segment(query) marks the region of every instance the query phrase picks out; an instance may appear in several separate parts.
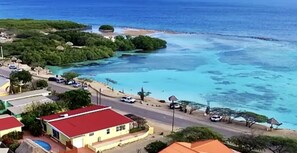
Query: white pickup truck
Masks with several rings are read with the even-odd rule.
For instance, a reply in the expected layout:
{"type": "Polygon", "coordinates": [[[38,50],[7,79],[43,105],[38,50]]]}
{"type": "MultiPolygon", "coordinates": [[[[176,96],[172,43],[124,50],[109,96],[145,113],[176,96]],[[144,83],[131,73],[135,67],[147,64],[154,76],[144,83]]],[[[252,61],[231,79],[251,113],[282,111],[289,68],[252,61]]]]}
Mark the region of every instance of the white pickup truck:
{"type": "Polygon", "coordinates": [[[128,103],[135,103],[136,100],[134,98],[130,97],[123,97],[122,96],[121,101],[128,103]]]}

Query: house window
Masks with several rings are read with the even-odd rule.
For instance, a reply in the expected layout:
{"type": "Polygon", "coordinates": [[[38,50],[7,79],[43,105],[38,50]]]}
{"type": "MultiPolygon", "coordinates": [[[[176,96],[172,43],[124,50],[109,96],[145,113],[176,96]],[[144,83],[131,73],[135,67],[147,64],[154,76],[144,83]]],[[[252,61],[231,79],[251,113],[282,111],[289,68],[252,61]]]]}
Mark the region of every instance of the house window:
{"type": "Polygon", "coordinates": [[[94,134],[95,133],[90,133],[89,136],[93,136],[94,134]]]}
{"type": "Polygon", "coordinates": [[[107,134],[110,134],[110,129],[107,129],[107,134]]]}
{"type": "Polygon", "coordinates": [[[53,137],[59,140],[59,132],[53,129],[53,137]]]}
{"type": "Polygon", "coordinates": [[[116,131],[120,131],[125,130],[125,125],[120,126],[116,127],[116,131]]]}

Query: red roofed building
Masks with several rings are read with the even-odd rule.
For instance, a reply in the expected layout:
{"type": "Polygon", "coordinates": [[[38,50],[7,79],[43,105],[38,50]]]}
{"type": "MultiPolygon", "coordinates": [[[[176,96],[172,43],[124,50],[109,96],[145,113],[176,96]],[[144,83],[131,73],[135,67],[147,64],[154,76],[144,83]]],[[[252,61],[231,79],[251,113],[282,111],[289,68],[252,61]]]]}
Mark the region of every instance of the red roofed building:
{"type": "Polygon", "coordinates": [[[45,132],[65,145],[71,142],[72,145],[78,148],[84,147],[88,145],[105,140],[124,135],[129,134],[130,126],[133,121],[130,119],[114,111],[109,107],[101,106],[97,106],[93,105],[95,106],[91,106],[52,115],[40,117],[43,122],[45,132]]]}
{"type": "Polygon", "coordinates": [[[0,115],[0,137],[1,137],[6,134],[14,131],[22,131],[23,124],[14,117],[9,115],[0,115]]]}
{"type": "Polygon", "coordinates": [[[159,152],[160,153],[239,153],[229,148],[219,141],[217,140],[203,140],[205,141],[200,141],[192,143],[180,142],[176,142],[172,144],[166,148],[159,152]]]}

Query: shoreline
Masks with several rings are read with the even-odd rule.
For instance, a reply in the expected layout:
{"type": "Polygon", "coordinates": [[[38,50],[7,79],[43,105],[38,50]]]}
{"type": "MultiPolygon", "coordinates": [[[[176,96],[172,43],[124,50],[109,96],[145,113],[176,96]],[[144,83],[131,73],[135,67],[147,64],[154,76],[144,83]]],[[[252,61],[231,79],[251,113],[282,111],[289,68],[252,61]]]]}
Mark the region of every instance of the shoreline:
{"type": "MultiPolygon", "coordinates": [[[[136,27],[122,26],[118,26],[115,28],[126,29],[136,31],[140,31],[145,33],[154,34],[158,33],[173,34],[180,34],[197,35],[204,35],[213,36],[230,37],[240,38],[253,39],[265,41],[276,41],[293,42],[297,42],[297,40],[295,40],[279,39],[272,37],[261,36],[253,35],[241,35],[225,34],[219,33],[201,32],[182,32],[171,30],[162,30],[154,29],[140,28],[136,27]]],[[[123,34],[125,34],[124,32],[123,34]]]]}
{"type": "MultiPolygon", "coordinates": [[[[204,116],[204,111],[200,110],[194,111],[193,114],[189,114],[181,112],[178,110],[176,110],[176,116],[190,120],[191,118],[200,121],[207,123],[205,126],[209,127],[210,124],[212,128],[213,126],[219,129],[221,124],[224,128],[228,128],[228,126],[230,130],[236,131],[240,129],[244,131],[255,131],[259,134],[262,134],[276,136],[282,136],[294,138],[297,138],[297,130],[284,128],[279,128],[272,131],[266,131],[270,127],[260,124],[256,124],[251,128],[245,127],[245,122],[239,121],[234,120],[232,124],[228,124],[225,122],[214,123],[209,121],[208,116],[204,116]]],[[[145,104],[146,109],[152,109],[156,111],[160,111],[166,114],[171,114],[171,109],[168,109],[168,102],[164,103],[159,102],[159,99],[152,97],[146,97],[144,102],[140,102],[139,96],[134,94],[126,93],[122,93],[119,91],[113,89],[106,84],[98,81],[92,80],[92,82],[88,82],[90,94],[96,94],[96,90],[102,89],[102,95],[110,98],[114,98],[118,99],[123,96],[130,96],[138,100],[134,103],[134,107],[142,107],[142,109],[145,104]]],[[[20,64],[20,68],[26,69],[32,74],[34,78],[42,79],[46,79],[49,77],[53,77],[56,76],[45,69],[38,73],[30,69],[30,67],[24,64],[20,64]]],[[[70,86],[62,85],[72,90],[77,89],[70,86]]],[[[8,69],[6,66],[2,68],[8,69]]],[[[155,120],[151,122],[156,122],[155,120]]],[[[237,132],[241,133],[240,131],[237,132]]]]}
{"type": "MultiPolygon", "coordinates": [[[[216,36],[221,37],[229,37],[247,39],[252,39],[264,41],[288,42],[295,43],[297,42],[297,40],[280,39],[273,37],[266,36],[250,35],[243,35],[225,34],[221,33],[203,32],[189,32],[183,31],[167,30],[153,29],[136,27],[128,26],[116,26],[114,27],[123,30],[123,32],[121,33],[102,33],[98,31],[98,33],[102,35],[107,37],[110,36],[114,36],[118,34],[131,35],[131,36],[148,35],[160,33],[169,34],[177,34],[196,35],[216,36]]],[[[95,27],[99,26],[95,24],[93,25],[90,26],[97,26],[95,27]]],[[[92,27],[91,30],[93,30],[92,27]]]]}
{"type": "MultiPolygon", "coordinates": [[[[124,89],[126,90],[124,91],[136,93],[139,91],[136,89],[137,90],[133,89],[133,91],[129,88],[130,89],[123,87],[124,88],[120,87],[119,87],[114,88],[120,90],[124,89]]],[[[156,97],[152,99],[156,99],[154,100],[151,101],[157,101],[159,99],[167,99],[166,97],[164,98],[165,97],[161,95],[160,97],[160,92],[157,92],[159,93],[153,91],[154,95],[155,93],[159,94],[154,96],[157,96],[157,99],[156,97]]],[[[142,33],[143,29],[138,29],[136,30],[132,29],[132,31],[136,31],[137,32],[141,31],[142,33]]],[[[294,127],[290,125],[288,125],[288,127],[284,127],[284,128],[288,128],[289,127],[289,128],[294,129],[294,127]]],[[[263,112],[258,111],[257,113],[261,114],[263,112]]],[[[131,28],[127,28],[127,30],[131,30],[131,28]]],[[[89,76],[91,78],[96,79],[96,78],[89,76]]],[[[159,31],[154,31],[153,32],[158,33],[157,32],[159,31]]],[[[152,31],[152,30],[149,30],[149,32],[152,32],[152,31]]],[[[104,80],[100,80],[98,81],[103,81],[104,83],[104,80]]],[[[223,107],[225,106],[217,106],[219,107],[223,107]]],[[[206,104],[204,102],[204,100],[203,102],[200,103],[202,103],[206,104]]],[[[212,106],[215,107],[218,105],[216,105],[212,106]]],[[[270,114],[266,114],[267,116],[270,114]]],[[[251,109],[250,111],[252,111],[251,109]]],[[[271,117],[273,117],[272,115],[271,117]]],[[[136,96],[137,98],[137,95],[136,96]]]]}

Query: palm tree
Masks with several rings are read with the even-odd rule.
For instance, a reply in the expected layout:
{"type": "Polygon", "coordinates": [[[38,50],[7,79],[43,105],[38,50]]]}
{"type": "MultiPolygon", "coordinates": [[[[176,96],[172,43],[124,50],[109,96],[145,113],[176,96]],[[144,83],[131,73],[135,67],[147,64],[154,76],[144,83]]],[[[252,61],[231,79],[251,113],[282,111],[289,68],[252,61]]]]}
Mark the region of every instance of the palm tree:
{"type": "Polygon", "coordinates": [[[143,99],[151,94],[151,92],[145,92],[142,86],[140,93],[139,91],[138,94],[143,102],[145,100],[143,99]]]}

